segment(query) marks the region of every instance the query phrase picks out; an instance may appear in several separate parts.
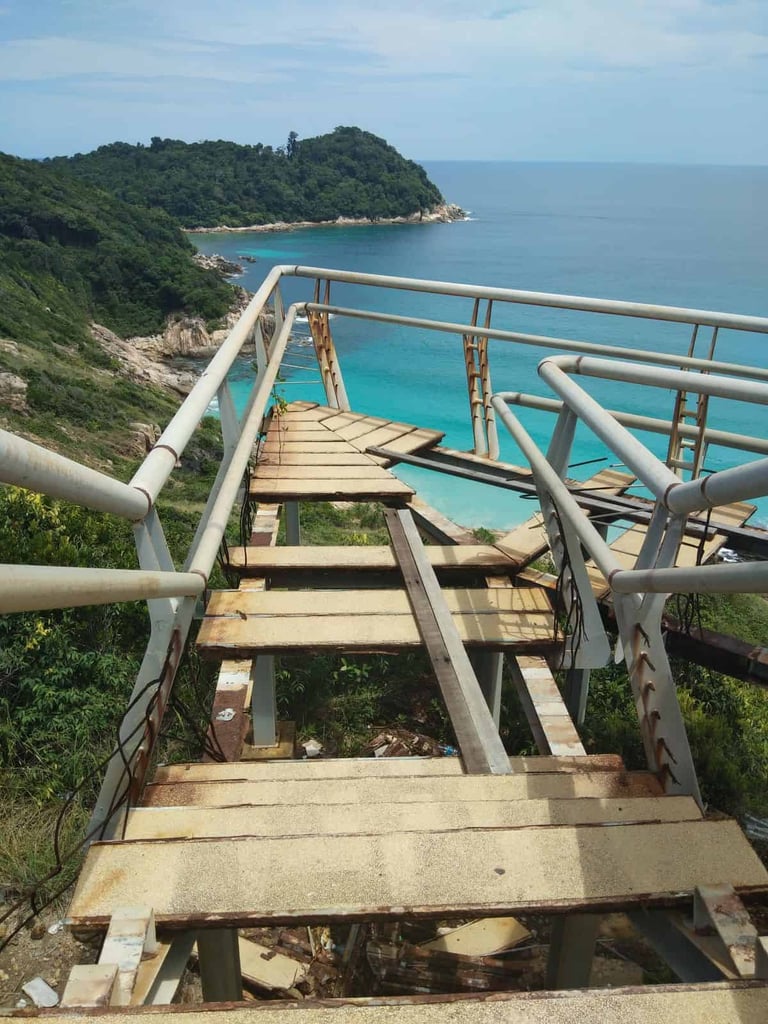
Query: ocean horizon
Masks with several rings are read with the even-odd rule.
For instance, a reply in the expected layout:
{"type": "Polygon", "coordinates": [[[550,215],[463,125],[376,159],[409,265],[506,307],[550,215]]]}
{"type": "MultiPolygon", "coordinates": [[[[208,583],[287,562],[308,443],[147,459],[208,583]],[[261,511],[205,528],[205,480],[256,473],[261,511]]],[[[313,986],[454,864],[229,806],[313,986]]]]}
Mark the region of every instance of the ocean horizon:
{"type": "MultiPolygon", "coordinates": [[[[512,288],[664,304],[753,315],[768,315],[768,167],[753,166],[451,161],[425,161],[423,165],[446,199],[469,211],[469,219],[452,223],[321,227],[265,233],[212,233],[191,236],[200,250],[233,259],[250,256],[236,282],[253,291],[275,263],[289,263],[512,288]]],[[[466,450],[472,443],[461,339],[457,336],[335,318],[332,326],[347,390],[354,410],[446,431],[445,444],[466,450]]],[[[496,303],[492,325],[525,332],[686,354],[691,328],[677,324],[653,324],[635,319],[496,303]]],[[[416,487],[421,497],[453,520],[469,527],[509,528],[532,515],[533,504],[515,494],[400,465],[396,474],[416,487]]],[[[471,300],[333,285],[332,302],[468,323],[471,300]]],[[[489,348],[493,388],[553,397],[535,371],[546,350],[491,340],[489,348]]],[[[675,397],[668,391],[590,380],[588,390],[606,406],[669,420],[675,397]]],[[[306,325],[300,323],[280,389],[285,398],[323,401],[306,325]]],[[[708,425],[746,434],[766,434],[768,419],[764,407],[712,401],[708,425]]],[[[721,330],[715,358],[768,368],[768,337],[721,330]]],[[[579,428],[573,454],[573,477],[584,478],[616,461],[585,428],[579,428]]],[[[545,448],[554,425],[553,415],[530,410],[515,410],[538,444],[545,448]]],[[[749,460],[748,454],[711,446],[704,462],[713,471],[749,460]]],[[[247,359],[232,372],[235,401],[243,405],[252,371],[247,359]]],[[[308,297],[308,282],[288,279],[283,290],[287,302],[308,297]]],[[[503,460],[515,463],[525,461],[500,424],[503,460]]],[[[641,439],[663,458],[667,439],[643,433],[641,439]]],[[[768,504],[762,504],[752,521],[768,524],[768,504]]],[[[702,330],[699,345],[704,352],[709,332],[702,330]]]]}

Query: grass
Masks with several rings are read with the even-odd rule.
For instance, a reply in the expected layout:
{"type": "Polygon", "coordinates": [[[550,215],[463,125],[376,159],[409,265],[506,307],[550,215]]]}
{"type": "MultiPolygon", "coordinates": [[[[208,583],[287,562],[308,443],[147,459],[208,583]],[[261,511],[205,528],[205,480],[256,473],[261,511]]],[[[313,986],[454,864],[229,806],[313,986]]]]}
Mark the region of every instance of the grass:
{"type": "MultiPolygon", "coordinates": [[[[6,778],[0,777],[0,813],[3,823],[3,842],[0,846],[0,888],[8,889],[9,895],[20,894],[51,873],[57,866],[52,840],[61,810],[57,805],[39,805],[33,800],[20,794],[21,788],[17,781],[8,786],[6,778]]],[[[60,848],[63,854],[76,846],[84,832],[90,811],[81,804],[75,803],[62,822],[60,833],[60,848]]],[[[39,896],[43,900],[74,880],[79,869],[80,859],[79,854],[67,862],[61,872],[43,886],[39,896]]]]}

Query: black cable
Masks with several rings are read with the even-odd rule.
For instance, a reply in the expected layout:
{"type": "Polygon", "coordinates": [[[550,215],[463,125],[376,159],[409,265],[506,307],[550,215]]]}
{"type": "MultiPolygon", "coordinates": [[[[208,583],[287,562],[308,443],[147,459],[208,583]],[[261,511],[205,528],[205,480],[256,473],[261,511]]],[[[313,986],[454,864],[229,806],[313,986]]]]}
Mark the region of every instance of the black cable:
{"type": "Polygon", "coordinates": [[[85,777],[68,796],[60,809],[54,829],[53,843],[55,866],[43,877],[36,880],[22,898],[11,905],[0,917],[1,924],[28,902],[32,910],[0,943],[0,953],[16,935],[44,909],[61,896],[76,880],[71,880],[42,904],[37,903],[38,892],[43,885],[60,874],[66,864],[94,837],[102,838],[107,825],[118,811],[129,801],[133,780],[133,774],[123,748],[138,733],[148,725],[156,704],[163,672],[160,677],[150,680],[130,702],[118,727],[116,747],[97,766],[95,773],[103,772],[115,756],[120,755],[124,767],[116,788],[119,793],[127,773],[128,784],[119,799],[111,804],[105,819],[96,826],[66,852],[61,852],[61,832],[64,821],[77,796],[92,779],[85,777]],[[120,739],[120,730],[127,715],[153,685],[156,689],[147,706],[143,718],[126,737],[120,739]]]}

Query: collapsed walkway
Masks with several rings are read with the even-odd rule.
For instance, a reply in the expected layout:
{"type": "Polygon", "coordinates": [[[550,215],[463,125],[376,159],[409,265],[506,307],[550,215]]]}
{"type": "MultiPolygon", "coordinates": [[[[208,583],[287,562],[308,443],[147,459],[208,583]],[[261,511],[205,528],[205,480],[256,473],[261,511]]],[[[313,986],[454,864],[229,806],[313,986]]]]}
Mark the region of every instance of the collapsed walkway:
{"type": "Polygon", "coordinates": [[[168,1024],[183,1012],[200,1024],[247,1024],[254,1012],[288,1023],[429,1021],[575,1024],[598,1020],[754,1023],[768,1018],[768,947],[750,919],[750,904],[768,894],[768,874],[734,821],[706,817],[662,630],[663,606],[670,592],[754,593],[768,588],[767,564],[703,565],[725,541],[749,556],[768,552],[766,532],[746,526],[750,499],[768,495],[768,439],[709,427],[709,397],[768,405],[768,369],[714,359],[719,330],[768,334],[768,318],[295,266],[274,268],[129,483],[0,431],[0,480],[131,522],[139,568],[6,566],[0,580],[0,610],[10,613],[145,599],[151,628],[147,647],[92,816],[90,846],[69,913],[70,927],[103,937],[98,964],[75,967],[52,1022],[97,1016],[115,1024],[146,1012],[168,1024]],[[341,930],[352,948],[363,924],[504,916],[542,915],[548,960],[544,991],[420,995],[245,1005],[238,927],[319,922],[341,930]],[[425,649],[461,754],[448,758],[292,760],[290,737],[277,727],[275,655],[414,650],[425,649]],[[471,454],[442,448],[440,432],[351,412],[330,325],[331,316],[436,331],[455,347],[466,382],[473,441],[471,454]],[[484,545],[428,511],[389,469],[400,460],[537,496],[542,521],[484,545]],[[226,762],[154,768],[155,744],[194,619],[203,615],[197,649],[220,665],[211,722],[226,762]],[[182,569],[177,570],[165,538],[157,501],[215,398],[221,432],[221,460],[182,569]],[[579,736],[591,672],[617,655],[623,657],[648,771],[628,771],[619,756],[587,754],[579,736]],[[681,983],[600,992],[587,987],[600,916],[621,909],[681,983]],[[316,548],[301,546],[300,503],[327,501],[380,503],[389,545],[316,548]],[[331,285],[433,294],[472,307],[464,323],[331,304],[331,285]],[[327,405],[277,402],[269,420],[268,409],[298,316],[307,318],[327,405]],[[609,412],[572,380],[576,375],[673,390],[676,405],[670,421],[609,412]],[[488,342],[550,352],[536,371],[554,399],[493,390],[488,342]],[[642,319],[653,350],[572,339],[572,315],[642,319]],[[243,485],[258,506],[251,529],[226,565],[240,585],[209,595],[210,579],[243,485]],[[509,758],[499,736],[502,670],[520,699],[539,756],[509,758]],[[494,304],[568,311],[567,337],[522,334],[493,324],[494,304]],[[567,479],[577,421],[594,431],[618,462],[580,486],[567,479]],[[510,410],[518,403],[557,414],[546,455],[510,410]],[[195,945],[205,1006],[168,1008],[195,945]],[[255,357],[254,377],[243,411],[236,410],[227,376],[247,351],[255,357]],[[710,473],[703,461],[710,443],[763,457],[749,465],[710,473]],[[503,423],[526,459],[526,468],[501,464],[497,420],[503,423]],[[654,341],[658,325],[680,324],[690,336],[688,351],[654,341]],[[311,281],[315,301],[283,303],[283,278],[311,281]],[[662,462],[625,427],[667,435],[668,457],[662,462]],[[597,599],[615,611],[620,647],[612,651],[597,599]],[[618,521],[638,524],[608,544],[605,526],[618,521]],[[628,493],[638,482],[656,499],[645,504],[628,493]],[[530,562],[548,551],[557,577],[530,562]],[[287,544],[275,546],[281,516],[287,544]],[[552,672],[564,669],[563,695],[552,672]]]}
{"type": "MultiPolygon", "coordinates": [[[[554,923],[548,975],[551,989],[587,985],[600,915],[612,911],[658,916],[696,899],[710,914],[737,979],[765,971],[765,951],[741,903],[768,891],[768,875],[734,820],[706,820],[692,796],[667,796],[654,773],[627,771],[619,757],[587,756],[545,659],[555,651],[555,620],[547,588],[512,584],[518,565],[504,545],[423,546],[409,508],[413,492],[366,452],[366,438],[422,448],[437,443],[441,435],[299,402],[274,414],[250,480],[251,495],[274,523],[270,534],[262,524],[254,536],[275,541],[276,505],[297,501],[381,501],[392,542],[388,548],[254,545],[230,550],[230,568],[242,575],[239,589],[212,594],[196,643],[202,656],[225,661],[220,689],[236,712],[221,731],[241,729],[252,687],[269,688],[262,669],[274,653],[397,651],[425,646],[459,742],[460,758],[346,759],[189,764],[160,768],[127,818],[122,838],[91,845],[70,909],[69,924],[79,930],[112,930],[120,907],[150,907],[156,926],[171,935],[198,933],[205,999],[240,999],[237,928],[296,923],[347,925],[382,920],[548,914],[554,923]],[[542,756],[508,758],[497,732],[502,660],[506,656],[542,756]],[[715,909],[724,891],[731,901],[731,918],[715,909]],[[734,938],[733,908],[744,932],[734,938]]],[[[645,991],[494,996],[451,1000],[451,1019],[567,1022],[606,1018],[633,1021],[763,1021],[768,1011],[768,990],[737,981],[712,988],[689,985],[645,991]]],[[[271,1009],[280,1019],[397,1020],[426,1021],[448,1009],[432,999],[350,1001],[338,1006],[271,1009]]],[[[82,992],[88,969],[75,968],[67,1003],[92,1006],[111,981],[82,992]]],[[[249,1011],[221,1008],[191,1013],[234,1021],[249,1011]]],[[[297,529],[296,510],[288,516],[288,531],[297,529]]]]}

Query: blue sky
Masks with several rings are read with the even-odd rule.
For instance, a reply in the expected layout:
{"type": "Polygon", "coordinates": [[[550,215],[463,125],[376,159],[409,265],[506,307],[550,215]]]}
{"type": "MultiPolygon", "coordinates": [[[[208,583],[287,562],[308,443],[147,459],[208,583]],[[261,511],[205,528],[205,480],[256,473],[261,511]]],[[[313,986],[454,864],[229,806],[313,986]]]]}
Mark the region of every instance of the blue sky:
{"type": "Polygon", "coordinates": [[[415,159],[592,160],[768,164],[768,0],[389,0],[134,0],[0,0],[0,150],[30,157],[84,151],[113,140],[146,141],[155,135],[193,140],[212,138],[281,144],[291,129],[307,137],[351,123],[381,135],[415,159]]]}

